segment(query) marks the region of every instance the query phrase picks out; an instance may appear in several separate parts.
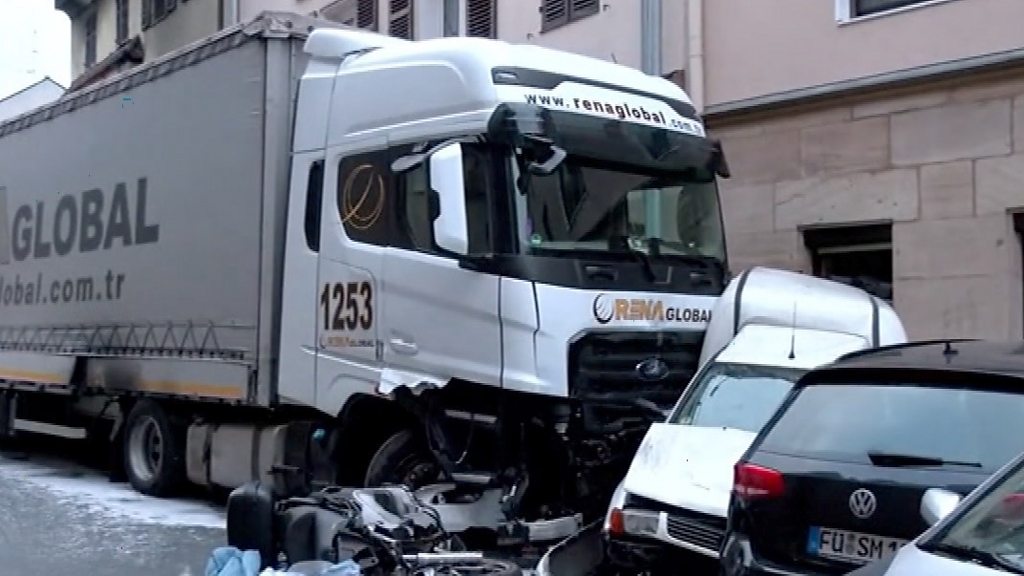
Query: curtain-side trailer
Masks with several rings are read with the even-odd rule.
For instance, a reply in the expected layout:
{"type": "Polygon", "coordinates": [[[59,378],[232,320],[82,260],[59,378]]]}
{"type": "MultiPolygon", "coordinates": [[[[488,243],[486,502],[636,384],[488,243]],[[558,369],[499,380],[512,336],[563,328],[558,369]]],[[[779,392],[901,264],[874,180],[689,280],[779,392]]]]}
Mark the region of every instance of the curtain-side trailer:
{"type": "Polygon", "coordinates": [[[0,363],[5,428],[79,436],[98,425],[124,434],[126,471],[136,489],[162,495],[185,478],[185,444],[199,451],[189,462],[194,481],[230,484],[255,468],[266,473],[276,427],[262,433],[254,424],[276,424],[268,409],[288,406],[277,385],[290,155],[296,86],[308,59],[301,49],[306,36],[302,21],[270,15],[242,28],[232,29],[164,59],[161,63],[68,96],[53,104],[0,126],[0,363]],[[230,433],[211,435],[211,427],[187,429],[198,416],[218,424],[243,423],[230,433]]]}

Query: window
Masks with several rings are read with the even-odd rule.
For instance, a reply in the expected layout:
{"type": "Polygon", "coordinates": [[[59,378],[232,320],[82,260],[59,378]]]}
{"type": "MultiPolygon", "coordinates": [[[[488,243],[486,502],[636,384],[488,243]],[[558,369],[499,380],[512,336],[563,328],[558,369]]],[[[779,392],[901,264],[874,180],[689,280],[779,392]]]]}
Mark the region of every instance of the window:
{"type": "Polygon", "coordinates": [[[540,8],[542,20],[541,32],[547,32],[594,14],[598,13],[599,9],[598,0],[542,0],[540,8]]]}
{"type": "MultiPolygon", "coordinates": [[[[482,148],[463,143],[464,181],[469,244],[469,254],[484,254],[492,251],[490,203],[486,192],[493,188],[490,157],[482,148]]],[[[396,188],[401,203],[402,223],[408,242],[407,246],[421,251],[433,253],[437,251],[434,241],[433,224],[439,213],[437,203],[430,191],[428,169],[425,163],[397,177],[396,188]]]]}
{"type": "Polygon", "coordinates": [[[472,37],[496,38],[496,0],[466,0],[466,35],[472,37]]]}
{"type": "Polygon", "coordinates": [[[943,545],[945,553],[960,551],[965,554],[980,552],[991,555],[999,561],[1014,568],[1010,573],[1024,569],[1022,558],[1024,554],[1024,461],[1015,464],[977,500],[970,506],[962,510],[945,528],[919,544],[920,548],[930,552],[937,546],[943,545]]]}
{"type": "MultiPolygon", "coordinates": [[[[391,150],[362,154],[343,160],[339,169],[337,198],[340,218],[347,236],[355,241],[382,246],[390,246],[432,253],[438,253],[433,234],[433,224],[440,212],[436,197],[430,190],[428,162],[395,176],[390,167],[391,160],[412,152],[412,146],[403,146],[391,150]]],[[[491,156],[484,147],[463,144],[464,179],[470,254],[492,253],[491,222],[492,218],[488,192],[493,185],[491,156]]],[[[310,174],[311,189],[315,182],[310,174]]],[[[314,226],[307,219],[307,226],[314,226]]]]}
{"type": "Polygon", "coordinates": [[[97,55],[97,17],[95,9],[87,17],[85,21],[85,59],[84,63],[87,68],[92,66],[96,63],[97,55]]]}
{"type": "Polygon", "coordinates": [[[713,258],[725,263],[726,253],[716,182],[697,182],[680,175],[660,177],[597,164],[582,158],[571,156],[551,175],[531,175],[527,202],[528,216],[525,239],[534,254],[556,251],[598,250],[603,251],[630,249],[663,254],[713,258]]]}
{"type": "Polygon", "coordinates": [[[128,39],[129,29],[129,15],[128,0],[116,0],[116,44],[120,45],[128,39]]]}
{"type": "Polygon", "coordinates": [[[307,194],[304,224],[306,242],[308,247],[314,252],[318,252],[320,245],[320,227],[322,207],[323,170],[324,164],[323,160],[317,160],[311,165],[307,186],[307,194]]]}
{"type": "Polygon", "coordinates": [[[413,16],[413,11],[412,0],[389,0],[389,27],[388,32],[390,36],[410,40],[414,39],[413,16]]]}
{"type": "Polygon", "coordinates": [[[177,5],[177,0],[142,0],[142,29],[146,30],[159,22],[176,9],[177,5]]]}
{"type": "Polygon", "coordinates": [[[394,245],[396,240],[396,210],[388,151],[384,150],[357,155],[342,160],[338,174],[337,202],[340,218],[347,236],[354,241],[383,246],[394,245]]]}
{"type": "Polygon", "coordinates": [[[891,224],[806,229],[803,233],[805,245],[812,254],[813,275],[855,286],[889,302],[893,300],[893,286],[891,224]]]}
{"type": "Polygon", "coordinates": [[[933,3],[938,0],[836,0],[837,20],[844,21],[855,18],[877,14],[919,4],[933,3]]]}
{"type": "Polygon", "coordinates": [[[670,418],[670,423],[706,427],[726,427],[757,433],[776,411],[791,389],[795,381],[803,374],[802,370],[764,366],[714,363],[704,374],[680,407],[670,418]]]}
{"type": "Polygon", "coordinates": [[[377,0],[339,0],[322,9],[319,14],[322,18],[366,30],[377,31],[377,0]]]}
{"type": "Polygon", "coordinates": [[[952,383],[946,382],[940,387],[929,386],[927,382],[914,381],[905,383],[810,384],[799,393],[763,439],[760,449],[778,454],[863,464],[873,463],[870,453],[877,453],[942,460],[967,464],[954,469],[991,473],[1020,453],[1020,439],[1024,432],[1024,419],[1019,417],[1024,409],[1024,394],[952,387],[952,383]]]}

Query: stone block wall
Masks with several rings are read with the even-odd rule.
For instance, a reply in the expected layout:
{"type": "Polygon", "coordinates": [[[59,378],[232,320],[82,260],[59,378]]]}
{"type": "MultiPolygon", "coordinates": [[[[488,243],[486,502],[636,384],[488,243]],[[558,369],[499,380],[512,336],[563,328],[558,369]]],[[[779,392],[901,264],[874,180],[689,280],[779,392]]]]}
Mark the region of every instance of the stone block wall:
{"type": "Polygon", "coordinates": [[[802,227],[893,221],[893,265],[895,306],[914,338],[948,337],[1021,338],[1024,334],[1024,301],[1020,243],[1012,225],[1011,212],[1024,211],[1024,70],[998,77],[964,76],[954,84],[935,84],[840,101],[831,104],[725,123],[709,119],[710,133],[722,140],[734,177],[723,181],[722,200],[731,261],[736,272],[752,265],[766,265],[810,272],[810,255],[802,243],[802,227]]]}

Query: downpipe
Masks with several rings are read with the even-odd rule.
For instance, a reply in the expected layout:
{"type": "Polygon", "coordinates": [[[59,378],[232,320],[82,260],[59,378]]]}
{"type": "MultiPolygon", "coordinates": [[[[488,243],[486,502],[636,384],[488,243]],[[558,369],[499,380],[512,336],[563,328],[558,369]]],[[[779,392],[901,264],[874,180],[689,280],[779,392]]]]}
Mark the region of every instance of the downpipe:
{"type": "MultiPolygon", "coordinates": [[[[641,0],[641,61],[642,71],[649,75],[662,77],[662,0],[641,0]]],[[[646,221],[650,227],[648,234],[654,237],[660,237],[662,220],[661,195],[656,191],[652,190],[645,193],[645,210],[646,221]]]]}

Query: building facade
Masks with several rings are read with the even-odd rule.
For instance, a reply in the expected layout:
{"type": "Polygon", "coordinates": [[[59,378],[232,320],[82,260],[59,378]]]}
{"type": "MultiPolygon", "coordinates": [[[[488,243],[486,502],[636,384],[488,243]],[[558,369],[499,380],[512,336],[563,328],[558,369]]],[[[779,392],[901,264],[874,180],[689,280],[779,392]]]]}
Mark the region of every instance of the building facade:
{"type": "Polygon", "coordinates": [[[913,338],[960,337],[1017,338],[1024,336],[1024,283],[1022,279],[1021,233],[1024,229],[1024,42],[1019,23],[1024,21],[1024,2],[1007,0],[777,0],[767,3],[738,0],[713,0],[704,6],[704,113],[711,133],[722,139],[734,174],[722,188],[730,256],[735,270],[754,264],[772,265],[852,281],[892,300],[913,338]]]}
{"type": "Polygon", "coordinates": [[[512,42],[535,43],[617,62],[670,77],[682,83],[688,52],[685,45],[688,37],[680,26],[686,20],[688,0],[455,0],[56,0],[57,8],[67,13],[72,22],[72,77],[79,81],[72,89],[128,66],[149,61],[237,22],[249,20],[264,10],[289,11],[312,15],[397,37],[417,39],[459,35],[498,38],[512,42]],[[648,46],[644,42],[644,37],[655,38],[648,46]],[[644,34],[657,28],[658,34],[644,34]]]}
{"type": "Polygon", "coordinates": [[[496,37],[497,0],[56,0],[56,7],[68,14],[72,23],[72,77],[76,79],[71,88],[76,89],[109,74],[159,57],[235,23],[250,20],[264,10],[283,11],[312,15],[403,38],[428,38],[449,35],[496,37]]]}

